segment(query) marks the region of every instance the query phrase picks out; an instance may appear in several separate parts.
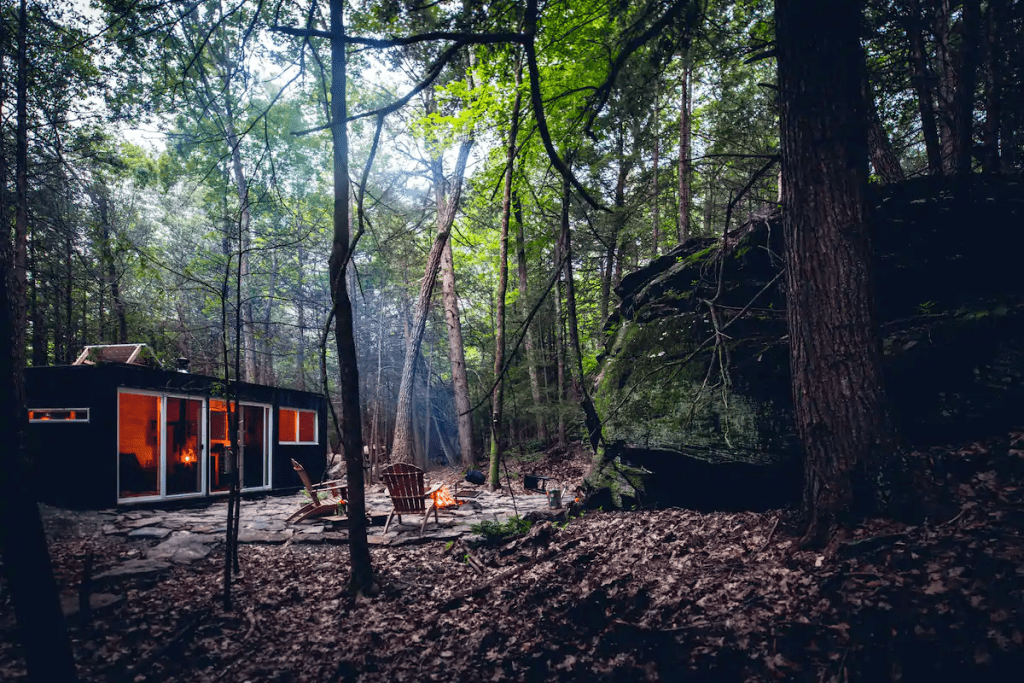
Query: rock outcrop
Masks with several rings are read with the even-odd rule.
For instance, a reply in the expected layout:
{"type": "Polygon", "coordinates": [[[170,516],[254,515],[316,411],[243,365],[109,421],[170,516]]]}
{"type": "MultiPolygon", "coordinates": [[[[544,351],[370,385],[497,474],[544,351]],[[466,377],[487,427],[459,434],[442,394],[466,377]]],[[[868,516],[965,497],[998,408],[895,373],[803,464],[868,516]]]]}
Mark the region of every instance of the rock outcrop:
{"type": "MultiPolygon", "coordinates": [[[[602,503],[622,507],[653,502],[703,509],[759,509],[797,500],[801,484],[800,451],[793,424],[785,306],[784,248],[780,212],[754,217],[722,239],[692,239],[623,280],[617,292],[622,302],[606,328],[608,340],[594,396],[604,426],[605,445],[586,481],[602,503]]],[[[929,179],[884,188],[876,194],[873,222],[879,316],[886,360],[886,379],[898,428],[912,448],[981,434],[1024,419],[1024,284],[1017,262],[1024,251],[1024,184],[1008,179],[976,180],[971,187],[958,189],[929,179]]]]}

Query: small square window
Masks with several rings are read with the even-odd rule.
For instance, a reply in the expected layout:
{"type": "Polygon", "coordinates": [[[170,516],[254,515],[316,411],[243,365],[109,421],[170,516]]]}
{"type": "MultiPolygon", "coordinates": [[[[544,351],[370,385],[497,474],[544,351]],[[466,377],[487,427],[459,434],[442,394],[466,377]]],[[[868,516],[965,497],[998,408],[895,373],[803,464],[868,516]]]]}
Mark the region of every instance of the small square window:
{"type": "Polygon", "coordinates": [[[300,410],[285,408],[280,408],[279,413],[279,442],[289,444],[318,444],[317,423],[317,415],[315,411],[300,410]]]}

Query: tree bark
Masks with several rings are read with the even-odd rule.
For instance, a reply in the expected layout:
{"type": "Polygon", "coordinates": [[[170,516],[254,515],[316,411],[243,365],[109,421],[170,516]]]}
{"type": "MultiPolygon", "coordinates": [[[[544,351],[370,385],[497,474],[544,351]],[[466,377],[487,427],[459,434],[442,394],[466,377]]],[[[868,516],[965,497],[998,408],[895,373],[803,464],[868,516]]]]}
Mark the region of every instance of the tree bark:
{"type": "MultiPolygon", "coordinates": [[[[556,359],[556,386],[555,397],[557,413],[557,444],[559,448],[564,450],[567,446],[567,439],[565,421],[565,355],[564,324],[562,308],[563,289],[562,284],[563,270],[557,276],[554,294],[554,340],[556,359]]],[[[561,225],[555,228],[554,264],[556,268],[562,269],[561,225]]]]}
{"type": "Polygon", "coordinates": [[[104,278],[110,291],[118,326],[118,333],[117,342],[121,344],[128,343],[126,309],[120,293],[120,287],[111,246],[111,228],[109,190],[102,186],[97,189],[95,196],[100,210],[101,254],[105,269],[104,278]]]}
{"type": "Polygon", "coordinates": [[[660,88],[660,81],[655,81],[655,99],[653,121],[653,143],[654,143],[652,164],[653,169],[652,228],[652,260],[657,258],[659,254],[660,234],[660,197],[659,174],[660,149],[659,124],[660,110],[659,106],[660,88]]]}
{"type": "Polygon", "coordinates": [[[998,173],[1000,169],[999,139],[1001,112],[1001,100],[1003,92],[1002,71],[1004,59],[1001,26],[1004,6],[1002,0],[994,0],[988,4],[986,15],[985,48],[985,117],[982,127],[982,163],[985,173],[998,173]]]}
{"type": "Polygon", "coordinates": [[[368,546],[363,471],[362,427],[359,391],[358,360],[354,337],[354,324],[348,291],[346,273],[350,253],[348,141],[347,130],[347,91],[345,29],[343,18],[344,0],[330,0],[329,8],[330,16],[332,69],[331,78],[331,126],[333,149],[333,237],[330,264],[331,287],[336,325],[336,343],[339,367],[339,394],[342,408],[339,427],[345,460],[348,491],[349,539],[351,570],[350,587],[356,594],[370,594],[373,590],[373,570],[368,546]]]}
{"type": "MultiPolygon", "coordinates": [[[[452,372],[454,403],[457,414],[461,459],[463,465],[471,465],[474,460],[474,451],[472,418],[459,306],[455,283],[455,277],[450,235],[443,245],[441,266],[442,276],[442,290],[449,345],[449,355],[452,372]]],[[[445,197],[445,181],[440,169],[441,160],[437,159],[435,166],[435,185],[439,231],[450,232],[460,191],[454,188],[451,197],[445,197]]],[[[455,182],[461,187],[463,173],[457,172],[455,182]]]]}
{"type": "Polygon", "coordinates": [[[18,18],[16,92],[16,131],[15,170],[16,194],[15,235],[12,284],[12,301],[16,304],[13,312],[14,334],[13,340],[23,367],[27,322],[26,300],[27,282],[28,188],[28,129],[27,116],[28,78],[27,33],[28,29],[27,0],[21,0],[18,18]]]}
{"type": "MultiPolygon", "coordinates": [[[[439,230],[431,247],[407,343],[404,363],[400,382],[392,450],[392,462],[412,462],[412,428],[413,390],[416,363],[420,351],[432,294],[452,227],[461,193],[461,187],[469,152],[473,144],[473,140],[466,140],[461,144],[455,171],[451,196],[440,208],[438,223],[439,230]]],[[[457,403],[455,408],[461,411],[457,403]]]]}
{"type": "Polygon", "coordinates": [[[898,158],[894,152],[888,135],[880,118],[869,78],[865,76],[863,87],[863,95],[865,102],[865,112],[867,116],[867,126],[868,144],[871,163],[877,175],[887,184],[900,182],[906,178],[898,158]]]}
{"type": "Polygon", "coordinates": [[[571,358],[571,368],[575,393],[583,410],[585,424],[592,449],[596,453],[602,440],[601,424],[591,397],[587,388],[583,370],[581,346],[579,336],[572,262],[569,217],[569,206],[571,195],[571,187],[568,181],[563,179],[562,195],[561,228],[560,240],[566,289],[566,309],[571,358]]]}
{"type": "Polygon", "coordinates": [[[881,368],[881,347],[875,315],[867,209],[867,150],[862,91],[863,56],[859,45],[860,5],[856,0],[840,0],[826,5],[815,0],[777,0],[775,14],[779,72],[784,224],[786,242],[787,313],[795,420],[805,452],[804,508],[809,520],[807,540],[821,540],[834,522],[844,522],[879,509],[882,496],[879,480],[893,455],[896,440],[886,407],[881,368]]]}
{"type": "Polygon", "coordinates": [[[678,237],[680,244],[690,237],[690,207],[692,199],[691,176],[691,120],[690,83],[692,76],[692,68],[690,52],[688,48],[684,58],[684,65],[681,100],[680,106],[678,180],[679,213],[678,218],[678,237]]]}
{"type": "MultiPolygon", "coordinates": [[[[549,436],[546,421],[541,407],[544,403],[539,374],[534,338],[533,325],[528,325],[524,332],[524,344],[533,402],[533,407],[537,425],[537,437],[547,443],[549,436]]],[[[519,288],[519,295],[518,299],[521,317],[524,321],[528,314],[529,300],[528,279],[525,249],[525,239],[522,207],[518,195],[513,190],[513,205],[517,228],[517,253],[519,288]]]]}
{"type": "MultiPolygon", "coordinates": [[[[17,310],[24,310],[24,303],[17,302],[11,269],[12,253],[9,232],[0,235],[0,376],[0,434],[4,435],[5,445],[0,450],[0,552],[18,627],[18,634],[25,656],[30,682],[76,681],[75,665],[38,508],[31,494],[35,489],[30,482],[30,469],[25,447],[26,416],[23,379],[25,346],[17,341],[20,333],[16,321],[17,310]]],[[[6,195],[6,177],[0,177],[0,186],[6,195]]]]}
{"type": "MultiPolygon", "coordinates": [[[[501,436],[502,431],[505,348],[505,315],[508,274],[508,235],[512,209],[512,192],[513,170],[516,155],[521,101],[521,91],[517,88],[512,109],[503,188],[502,213],[500,232],[499,263],[499,277],[496,301],[495,328],[495,351],[494,364],[495,386],[492,393],[491,439],[490,462],[490,485],[492,490],[499,489],[499,468],[502,455],[501,436]]],[[[521,80],[521,66],[517,73],[517,87],[521,80]]]]}
{"type": "Polygon", "coordinates": [[[954,133],[956,140],[954,147],[955,153],[952,165],[954,172],[962,178],[971,173],[973,141],[973,114],[981,31],[981,15],[980,0],[964,0],[962,6],[960,60],[960,72],[954,105],[956,110],[955,122],[956,126],[954,133]]]}
{"type": "Polygon", "coordinates": [[[930,75],[927,64],[922,25],[924,20],[917,0],[908,0],[908,10],[910,14],[905,26],[909,44],[911,78],[917,95],[929,173],[933,175],[940,175],[942,171],[942,159],[940,151],[935,109],[930,75]]]}

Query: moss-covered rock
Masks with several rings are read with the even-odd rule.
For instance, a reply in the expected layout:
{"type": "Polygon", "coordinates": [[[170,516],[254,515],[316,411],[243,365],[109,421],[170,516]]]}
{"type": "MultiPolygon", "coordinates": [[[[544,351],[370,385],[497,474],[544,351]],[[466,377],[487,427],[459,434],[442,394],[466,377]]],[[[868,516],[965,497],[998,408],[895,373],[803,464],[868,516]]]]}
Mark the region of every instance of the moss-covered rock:
{"type": "MultiPolygon", "coordinates": [[[[592,489],[620,487],[612,502],[635,499],[687,505],[699,499],[704,507],[760,507],[795,498],[800,488],[800,449],[793,425],[786,323],[781,214],[754,217],[722,240],[692,239],[621,281],[619,311],[612,317],[594,396],[607,446],[587,480],[592,489]],[[633,469],[650,471],[639,489],[628,478],[633,469]]],[[[930,179],[888,188],[875,199],[876,270],[887,380],[900,432],[916,447],[1006,424],[1024,405],[1024,283],[1016,269],[1024,243],[1019,226],[1024,215],[1024,195],[1017,180],[980,181],[958,194],[930,179]],[[964,228],[984,224],[985,240],[964,228]]]]}

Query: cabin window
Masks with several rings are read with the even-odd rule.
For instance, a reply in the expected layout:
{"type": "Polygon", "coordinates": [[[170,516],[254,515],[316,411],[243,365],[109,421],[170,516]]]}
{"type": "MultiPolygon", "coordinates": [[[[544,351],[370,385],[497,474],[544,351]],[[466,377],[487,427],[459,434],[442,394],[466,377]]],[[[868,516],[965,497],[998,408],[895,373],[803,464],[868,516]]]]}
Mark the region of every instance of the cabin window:
{"type": "Polygon", "coordinates": [[[89,422],[89,408],[64,408],[54,409],[47,408],[43,409],[35,409],[29,410],[29,421],[33,423],[42,423],[89,422]]]}
{"type": "Polygon", "coordinates": [[[279,412],[279,442],[287,444],[318,444],[317,415],[315,411],[300,410],[285,408],[281,408],[279,412]]]}

